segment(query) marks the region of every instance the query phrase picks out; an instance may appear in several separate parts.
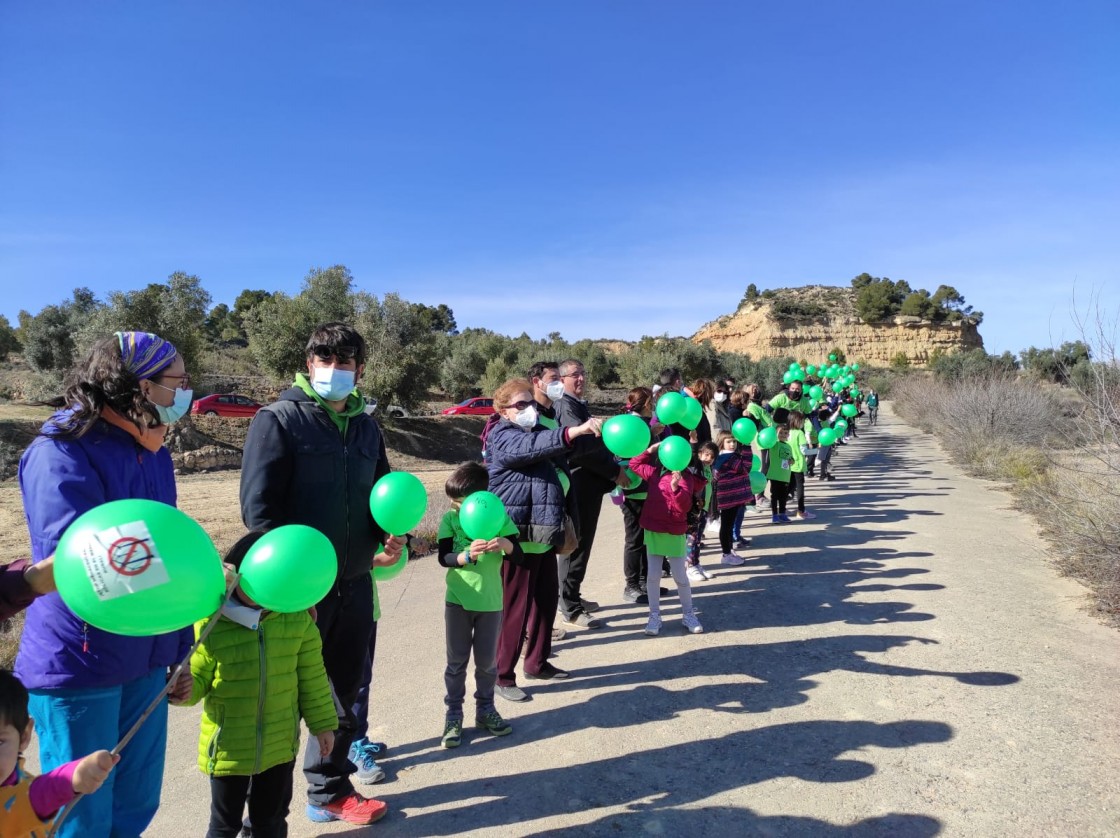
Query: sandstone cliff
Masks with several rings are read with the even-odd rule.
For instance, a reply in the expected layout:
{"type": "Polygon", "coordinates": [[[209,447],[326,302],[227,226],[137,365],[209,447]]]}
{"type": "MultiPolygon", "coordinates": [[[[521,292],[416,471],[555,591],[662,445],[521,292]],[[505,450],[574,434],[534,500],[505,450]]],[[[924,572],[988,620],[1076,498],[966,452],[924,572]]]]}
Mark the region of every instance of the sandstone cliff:
{"type": "Polygon", "coordinates": [[[966,320],[951,322],[935,322],[914,317],[898,316],[878,323],[864,324],[856,315],[854,289],[823,286],[807,287],[764,292],[766,296],[742,303],[737,311],[704,325],[691,339],[698,343],[708,339],[717,350],[743,353],[758,358],[787,355],[812,362],[825,358],[833,348],[843,349],[849,361],[885,366],[901,352],[913,366],[925,365],[934,351],[951,352],[984,347],[976,323],[966,320]]]}

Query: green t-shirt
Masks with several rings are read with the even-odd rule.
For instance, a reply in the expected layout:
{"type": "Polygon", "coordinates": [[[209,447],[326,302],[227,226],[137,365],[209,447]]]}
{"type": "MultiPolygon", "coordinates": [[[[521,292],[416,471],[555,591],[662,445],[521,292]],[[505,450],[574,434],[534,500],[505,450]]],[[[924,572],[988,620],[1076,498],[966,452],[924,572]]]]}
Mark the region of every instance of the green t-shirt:
{"type": "MultiPolygon", "coordinates": [[[[475,563],[460,567],[447,568],[446,582],[447,586],[446,601],[458,604],[466,610],[478,612],[502,611],[502,582],[500,572],[503,556],[501,552],[483,553],[475,563]]],[[[439,541],[451,537],[456,554],[469,549],[471,541],[460,526],[458,510],[451,509],[441,519],[438,534],[439,541]]],[[[500,538],[518,534],[517,528],[507,515],[505,523],[499,533],[500,538]]]]}
{"type": "Polygon", "coordinates": [[[788,444],[792,452],[791,471],[797,473],[804,473],[806,465],[806,458],[801,450],[802,446],[809,447],[808,439],[803,429],[795,429],[791,428],[789,432],[788,444]]]}
{"type": "Polygon", "coordinates": [[[750,402],[746,408],[746,414],[755,419],[760,426],[759,430],[772,426],[773,420],[770,414],[758,403],[754,402],[750,402]]]}
{"type": "Polygon", "coordinates": [[[791,446],[786,442],[779,441],[771,448],[769,467],[767,473],[767,478],[772,481],[789,483],[793,456],[791,446]]]}
{"type": "Polygon", "coordinates": [[[811,399],[803,393],[802,398],[798,401],[793,401],[786,393],[782,392],[769,399],[769,403],[772,410],[776,410],[780,408],[784,408],[789,411],[798,411],[807,416],[813,411],[810,405],[811,399]]]}

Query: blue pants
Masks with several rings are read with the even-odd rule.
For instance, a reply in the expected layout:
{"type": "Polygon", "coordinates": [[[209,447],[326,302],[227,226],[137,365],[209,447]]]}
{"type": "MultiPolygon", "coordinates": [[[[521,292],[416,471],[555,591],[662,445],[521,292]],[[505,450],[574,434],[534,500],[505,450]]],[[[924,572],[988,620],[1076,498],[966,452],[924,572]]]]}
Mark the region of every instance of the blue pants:
{"type": "MultiPolygon", "coordinates": [[[[78,689],[31,690],[29,708],[40,743],[40,759],[43,773],[102,749],[111,750],[166,684],[167,669],[161,667],[138,679],[116,687],[78,689]]],[[[82,797],[57,833],[60,838],[138,838],[148,826],[158,808],[164,768],[167,733],[167,703],[164,699],[121,753],[121,760],[95,794],[82,797]]]]}

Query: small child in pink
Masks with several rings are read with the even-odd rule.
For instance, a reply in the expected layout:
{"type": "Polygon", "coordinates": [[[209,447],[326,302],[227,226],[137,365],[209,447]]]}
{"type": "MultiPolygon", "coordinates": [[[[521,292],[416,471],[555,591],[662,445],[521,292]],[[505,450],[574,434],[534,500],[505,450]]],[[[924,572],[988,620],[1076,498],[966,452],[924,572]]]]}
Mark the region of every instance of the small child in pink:
{"type": "Polygon", "coordinates": [[[79,794],[90,794],[98,790],[119,758],[104,749],[64,765],[38,778],[23,771],[22,753],[30,743],[34,725],[28,714],[28,691],[10,671],[0,669],[0,777],[6,778],[0,783],[0,834],[6,838],[43,838],[58,811],[79,794]]]}

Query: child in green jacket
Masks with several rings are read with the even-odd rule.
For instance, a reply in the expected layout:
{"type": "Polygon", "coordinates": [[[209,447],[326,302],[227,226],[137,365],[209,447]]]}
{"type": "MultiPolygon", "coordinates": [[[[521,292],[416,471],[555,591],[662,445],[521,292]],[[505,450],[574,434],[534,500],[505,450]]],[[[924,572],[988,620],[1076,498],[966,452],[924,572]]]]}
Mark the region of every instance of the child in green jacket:
{"type": "MultiPolygon", "coordinates": [[[[246,799],[253,836],[286,836],[286,818],[292,794],[294,762],[300,743],[299,719],[304,718],[324,758],[331,753],[338,720],[322,657],[321,637],[308,612],[282,613],[263,610],[238,586],[222,611],[218,624],[191,657],[192,691],[185,704],[204,703],[199,744],[199,766],[210,778],[212,801],[208,836],[233,838],[241,832],[246,799]]],[[[231,549],[224,560],[236,568],[263,533],[255,531],[243,537],[231,549]]],[[[205,623],[196,624],[196,637],[205,623]]]]}
{"type": "Polygon", "coordinates": [[[790,495],[796,499],[797,507],[797,518],[805,520],[816,517],[805,509],[805,487],[808,455],[813,451],[809,435],[813,426],[806,423],[804,414],[794,409],[789,415],[789,436],[788,440],[792,453],[790,484],[790,495]]]}

